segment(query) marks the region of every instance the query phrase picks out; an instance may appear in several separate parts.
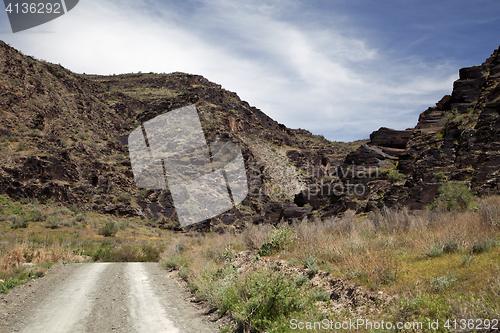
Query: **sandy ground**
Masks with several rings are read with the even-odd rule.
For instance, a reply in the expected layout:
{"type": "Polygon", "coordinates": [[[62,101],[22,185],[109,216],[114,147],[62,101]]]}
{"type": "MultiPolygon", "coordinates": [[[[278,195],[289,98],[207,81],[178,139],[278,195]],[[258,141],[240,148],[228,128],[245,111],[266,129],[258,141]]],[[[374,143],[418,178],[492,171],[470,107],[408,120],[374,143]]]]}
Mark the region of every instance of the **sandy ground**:
{"type": "Polygon", "coordinates": [[[189,301],[190,295],[156,263],[94,263],[92,264],[73,264],[52,266],[45,277],[15,288],[9,294],[0,296],[0,332],[49,332],[53,333],[66,332],[168,332],[177,333],[220,332],[214,323],[209,321],[209,317],[204,315],[202,310],[189,301]]]}

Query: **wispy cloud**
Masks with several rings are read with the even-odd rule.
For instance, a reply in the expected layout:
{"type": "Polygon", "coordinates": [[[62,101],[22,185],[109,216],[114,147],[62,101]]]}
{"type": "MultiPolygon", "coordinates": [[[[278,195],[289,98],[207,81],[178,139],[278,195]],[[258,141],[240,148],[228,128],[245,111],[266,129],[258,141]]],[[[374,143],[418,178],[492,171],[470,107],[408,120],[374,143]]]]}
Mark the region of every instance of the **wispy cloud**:
{"type": "Polygon", "coordinates": [[[106,74],[143,71],[164,72],[182,71],[201,75],[224,86],[280,122],[294,128],[302,127],[333,140],[350,140],[367,138],[370,132],[384,126],[399,128],[414,126],[419,112],[434,104],[444,94],[450,92],[458,71],[454,62],[427,63],[417,56],[403,56],[380,48],[375,41],[352,32],[357,30],[344,17],[329,13],[332,21],[341,23],[325,24],[324,13],[310,9],[303,2],[282,0],[278,1],[254,0],[243,3],[226,0],[187,1],[181,5],[156,1],[137,0],[109,1],[87,0],[82,2],[69,14],[36,29],[56,31],[58,33],[42,35],[20,34],[0,36],[24,52],[49,61],[59,63],[77,72],[106,74]]]}

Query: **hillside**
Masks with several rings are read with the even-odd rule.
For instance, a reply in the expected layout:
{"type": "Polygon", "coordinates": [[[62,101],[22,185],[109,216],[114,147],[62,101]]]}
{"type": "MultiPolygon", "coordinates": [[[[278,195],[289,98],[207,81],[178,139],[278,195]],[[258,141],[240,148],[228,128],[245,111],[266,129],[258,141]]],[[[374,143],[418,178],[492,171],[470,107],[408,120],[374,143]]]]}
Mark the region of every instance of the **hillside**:
{"type": "Polygon", "coordinates": [[[290,129],[270,118],[261,111],[240,100],[236,93],[230,92],[200,76],[180,73],[164,74],[131,74],[107,76],[76,74],[62,67],[26,56],[0,41],[0,129],[1,139],[0,152],[4,157],[0,162],[0,192],[18,200],[22,198],[38,198],[42,203],[49,199],[69,206],[76,205],[81,209],[124,216],[144,216],[148,219],[154,219],[162,227],[176,229],[178,225],[170,194],[166,191],[140,190],[135,186],[126,144],[128,134],[142,123],[160,114],[191,104],[196,104],[207,142],[232,141],[242,147],[251,193],[242,206],[208,222],[202,227],[208,230],[235,223],[236,219],[277,222],[280,217],[304,216],[312,211],[308,208],[299,208],[291,202],[294,195],[316,178],[311,175],[304,175],[298,169],[308,164],[338,164],[358,145],[331,142],[302,129],[290,129]],[[288,202],[287,210],[283,205],[288,202]]]}
{"type": "Polygon", "coordinates": [[[246,221],[276,223],[280,220],[317,216],[325,218],[351,210],[362,213],[389,207],[407,206],[411,209],[423,209],[434,202],[443,183],[465,184],[476,194],[482,196],[499,193],[498,164],[500,89],[500,62],[498,49],[483,65],[460,69],[460,79],[455,82],[452,93],[421,114],[415,127],[404,131],[382,128],[370,135],[370,140],[351,143],[332,142],[302,129],[291,129],[273,120],[260,110],[241,100],[236,93],[228,91],[200,76],[181,73],[162,74],[144,73],[104,76],[76,74],[62,67],[26,56],[2,42],[0,46],[0,129],[1,139],[0,152],[4,157],[0,162],[0,192],[18,200],[22,198],[38,198],[42,203],[49,199],[69,206],[76,205],[80,209],[121,216],[141,216],[155,221],[160,227],[178,230],[179,226],[169,191],[138,189],[135,184],[128,154],[127,137],[137,126],[161,114],[192,104],[196,105],[207,142],[232,141],[242,148],[250,194],[240,206],[195,227],[219,232],[230,226],[238,227],[246,221]]]}

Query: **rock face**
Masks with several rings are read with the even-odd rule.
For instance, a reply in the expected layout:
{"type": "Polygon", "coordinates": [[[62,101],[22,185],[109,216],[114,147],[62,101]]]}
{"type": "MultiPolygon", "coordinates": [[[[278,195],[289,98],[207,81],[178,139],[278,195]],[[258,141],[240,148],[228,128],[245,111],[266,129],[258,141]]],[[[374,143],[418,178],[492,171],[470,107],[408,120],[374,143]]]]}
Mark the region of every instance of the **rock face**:
{"type": "Polygon", "coordinates": [[[363,184],[367,190],[365,194],[357,197],[345,195],[340,197],[333,205],[335,212],[341,211],[353,206],[350,202],[354,201],[357,205],[354,209],[360,212],[371,210],[375,207],[405,205],[412,209],[422,209],[435,200],[440,185],[444,182],[464,183],[479,195],[500,194],[500,177],[498,172],[500,165],[500,50],[496,50],[486,62],[479,66],[461,69],[459,79],[454,83],[452,95],[447,95],[434,106],[421,113],[414,129],[402,131],[382,128],[370,135],[370,142],[347,157],[345,163],[356,165],[356,167],[376,165],[380,166],[379,175],[372,179],[358,179],[348,176],[341,180],[345,183],[363,184]]]}
{"type": "Polygon", "coordinates": [[[411,136],[413,131],[409,130],[401,131],[382,127],[377,131],[373,132],[370,136],[370,144],[372,145],[390,148],[404,149],[411,136]]]}

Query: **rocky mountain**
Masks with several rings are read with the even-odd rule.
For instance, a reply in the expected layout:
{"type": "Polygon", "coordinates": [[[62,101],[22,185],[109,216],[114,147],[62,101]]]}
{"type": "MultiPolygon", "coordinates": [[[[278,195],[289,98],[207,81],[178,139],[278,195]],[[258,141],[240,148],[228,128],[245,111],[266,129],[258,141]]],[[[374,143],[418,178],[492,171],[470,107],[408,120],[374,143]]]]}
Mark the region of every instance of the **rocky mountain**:
{"type": "MultiPolygon", "coordinates": [[[[301,193],[295,200],[300,206],[306,203],[319,207],[324,206],[329,214],[337,214],[349,209],[355,210],[360,213],[384,207],[406,206],[411,209],[423,209],[435,200],[440,186],[444,183],[466,184],[476,195],[483,196],[500,193],[500,177],[499,173],[500,161],[500,53],[497,49],[482,65],[460,69],[459,80],[455,81],[451,95],[444,96],[438,103],[420,114],[417,125],[413,129],[399,130],[382,128],[372,133],[368,143],[360,146],[356,151],[348,155],[342,166],[350,171],[335,181],[345,184],[349,182],[354,186],[358,186],[358,195],[337,194],[319,195],[309,199],[301,193]]],[[[330,182],[328,188],[335,183],[330,182]]]]}
{"type": "Polygon", "coordinates": [[[498,49],[483,65],[460,69],[460,80],[454,83],[453,92],[421,114],[415,128],[403,130],[382,128],[370,135],[370,140],[351,143],[332,142],[302,129],[289,129],[239,98],[236,93],[228,91],[200,76],[181,73],[162,74],[142,73],[107,76],[76,74],[62,67],[24,55],[0,41],[0,155],[0,192],[15,199],[34,198],[41,202],[52,200],[68,206],[75,205],[84,210],[127,216],[142,216],[163,228],[180,229],[170,190],[151,190],[136,188],[128,152],[128,135],[143,123],[165,113],[189,105],[195,104],[207,143],[230,141],[240,145],[244,159],[250,193],[242,204],[221,215],[189,228],[219,231],[240,226],[243,221],[275,223],[282,219],[325,217],[340,214],[350,209],[360,213],[388,207],[405,205],[411,209],[422,209],[434,201],[443,182],[466,184],[479,195],[499,194],[500,96],[500,61],[498,49]]]}
{"type": "Polygon", "coordinates": [[[133,74],[106,76],[77,74],[57,65],[26,56],[0,41],[0,152],[3,157],[0,161],[0,192],[15,199],[34,198],[42,202],[52,200],[67,205],[76,205],[82,209],[126,216],[140,216],[154,220],[162,227],[177,228],[178,224],[169,191],[139,189],[135,184],[128,154],[127,137],[136,128],[146,121],[166,112],[192,104],[196,105],[207,142],[232,141],[240,145],[244,157],[250,191],[248,198],[238,207],[205,223],[201,227],[216,230],[243,220],[266,221],[272,222],[283,217],[301,216],[311,213],[312,208],[301,208],[293,203],[294,194],[305,188],[305,184],[314,180],[316,176],[304,174],[299,168],[309,163],[322,165],[339,164],[358,144],[334,143],[301,129],[290,129],[276,122],[256,108],[241,100],[236,93],[230,92],[200,76],[181,73],[163,74],[133,74]]]}

